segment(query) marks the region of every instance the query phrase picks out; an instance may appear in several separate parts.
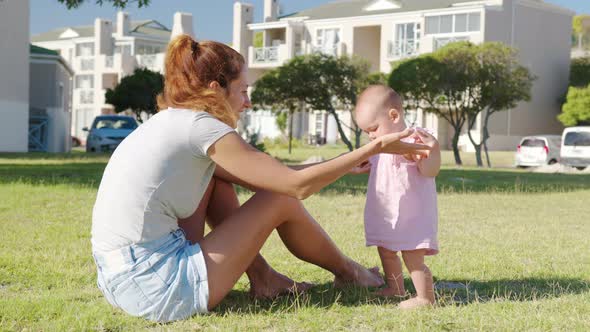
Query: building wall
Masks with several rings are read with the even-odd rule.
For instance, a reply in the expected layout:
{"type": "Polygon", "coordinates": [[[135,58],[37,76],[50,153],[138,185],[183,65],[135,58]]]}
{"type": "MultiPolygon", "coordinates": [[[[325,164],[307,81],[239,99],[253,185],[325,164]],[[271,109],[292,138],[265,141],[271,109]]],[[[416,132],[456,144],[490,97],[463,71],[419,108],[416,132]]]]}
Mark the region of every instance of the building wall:
{"type": "Polygon", "coordinates": [[[559,98],[566,94],[569,76],[572,20],[572,15],[564,10],[544,8],[527,0],[506,0],[503,11],[488,11],[486,15],[486,41],[501,41],[516,48],[519,52],[521,64],[527,67],[537,78],[534,82],[531,92],[532,96],[531,102],[522,102],[514,109],[498,113],[492,116],[489,126],[491,137],[488,143],[491,149],[499,150],[514,149],[521,137],[526,135],[543,134],[560,134],[564,127],[555,119],[560,112],[559,98]]]}
{"type": "Polygon", "coordinates": [[[30,76],[30,107],[32,108],[45,110],[49,118],[48,127],[47,152],[69,152],[71,149],[71,136],[70,132],[71,122],[71,74],[56,60],[46,60],[31,59],[30,76]]]}
{"type": "Polygon", "coordinates": [[[29,0],[5,0],[0,2],[0,112],[0,152],[28,152],[29,89],[29,0]]]}

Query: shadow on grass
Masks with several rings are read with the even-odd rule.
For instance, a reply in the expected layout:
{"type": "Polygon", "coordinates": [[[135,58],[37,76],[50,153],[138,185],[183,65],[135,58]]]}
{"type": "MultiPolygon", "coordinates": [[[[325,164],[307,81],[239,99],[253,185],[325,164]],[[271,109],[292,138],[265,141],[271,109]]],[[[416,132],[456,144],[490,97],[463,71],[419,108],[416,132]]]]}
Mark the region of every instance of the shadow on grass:
{"type": "Polygon", "coordinates": [[[531,301],[556,298],[566,295],[572,295],[586,293],[590,292],[590,280],[577,279],[571,278],[559,278],[535,278],[513,279],[504,279],[484,281],[468,280],[452,280],[438,281],[438,285],[442,284],[459,285],[459,287],[443,288],[438,287],[437,292],[440,304],[443,305],[465,305],[473,303],[483,303],[493,301],[507,301],[518,302],[531,301]]]}
{"type": "MultiPolygon", "coordinates": [[[[547,174],[495,169],[442,169],[437,179],[437,189],[439,193],[503,192],[510,193],[527,193],[566,192],[578,190],[590,189],[590,174],[547,174]]],[[[17,182],[38,185],[73,185],[98,188],[106,163],[99,160],[90,159],[85,162],[68,162],[68,157],[64,155],[64,161],[59,163],[45,164],[38,164],[0,163],[0,184],[4,184],[17,182]]],[[[319,195],[350,194],[365,194],[368,175],[346,175],[321,191],[319,195]]],[[[238,192],[246,192],[246,189],[238,188],[238,192]]],[[[101,158],[92,156],[88,158],[101,158]]],[[[28,153],[27,158],[32,155],[28,153]]]]}
{"type": "MultiPolygon", "coordinates": [[[[456,280],[444,281],[438,280],[436,284],[461,285],[457,288],[436,288],[438,306],[465,305],[495,301],[505,301],[520,302],[556,298],[567,295],[572,295],[590,292],[590,281],[570,278],[526,278],[522,279],[505,279],[485,281],[456,280]]],[[[247,292],[232,290],[222,302],[213,312],[223,315],[228,314],[258,314],[295,311],[305,307],[323,308],[328,309],[333,306],[390,305],[397,305],[402,300],[378,297],[373,294],[374,290],[363,288],[348,287],[343,289],[334,289],[332,282],[317,285],[305,294],[283,296],[273,300],[252,300],[247,292]]],[[[410,280],[405,279],[406,289],[413,294],[415,293],[410,280]]]]}

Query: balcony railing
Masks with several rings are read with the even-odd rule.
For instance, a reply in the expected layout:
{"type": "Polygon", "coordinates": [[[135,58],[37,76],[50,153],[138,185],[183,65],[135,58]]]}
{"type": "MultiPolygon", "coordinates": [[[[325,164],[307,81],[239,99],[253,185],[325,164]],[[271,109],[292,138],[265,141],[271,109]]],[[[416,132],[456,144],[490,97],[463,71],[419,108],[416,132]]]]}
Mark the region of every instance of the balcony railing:
{"type": "Polygon", "coordinates": [[[82,90],[78,90],[79,96],[79,100],[80,104],[93,104],[94,102],[94,90],[80,89],[82,90]]]}
{"type": "Polygon", "coordinates": [[[336,45],[329,45],[313,46],[312,48],[312,52],[315,53],[320,53],[333,56],[338,56],[338,44],[334,44],[336,45]]]}
{"type": "Polygon", "coordinates": [[[143,67],[151,69],[156,67],[157,59],[157,55],[155,54],[148,54],[144,55],[137,55],[137,63],[139,67],[143,67]]]}
{"type": "Polygon", "coordinates": [[[254,62],[256,63],[260,63],[275,62],[279,60],[279,48],[277,47],[262,47],[258,48],[254,48],[254,62]]]}
{"type": "Polygon", "coordinates": [[[80,61],[80,70],[85,71],[90,71],[94,70],[94,59],[93,57],[89,57],[87,58],[81,58],[80,61]]]}
{"type": "Polygon", "coordinates": [[[114,56],[105,56],[105,67],[108,68],[113,68],[114,66],[114,56]]]}
{"type": "Polygon", "coordinates": [[[454,42],[465,41],[469,41],[470,39],[469,37],[465,36],[463,37],[452,37],[440,38],[436,38],[432,41],[434,42],[433,49],[435,51],[441,48],[450,43],[454,42]]]}
{"type": "Polygon", "coordinates": [[[390,41],[388,43],[388,58],[404,58],[419,55],[420,45],[419,40],[409,39],[411,40],[397,41],[394,42],[390,41]]]}

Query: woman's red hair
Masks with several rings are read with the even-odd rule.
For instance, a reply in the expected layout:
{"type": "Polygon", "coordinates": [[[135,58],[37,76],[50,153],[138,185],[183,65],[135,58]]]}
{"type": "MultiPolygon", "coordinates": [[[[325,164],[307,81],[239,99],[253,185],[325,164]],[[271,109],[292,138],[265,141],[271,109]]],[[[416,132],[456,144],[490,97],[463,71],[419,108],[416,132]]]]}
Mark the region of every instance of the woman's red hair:
{"type": "Polygon", "coordinates": [[[164,89],[157,99],[160,111],[169,107],[189,109],[199,111],[205,111],[233,128],[237,127],[238,114],[232,110],[227,100],[227,96],[229,92],[229,84],[238,78],[245,64],[243,56],[227,45],[213,41],[206,41],[198,42],[188,35],[180,35],[172,40],[168,46],[165,62],[165,80],[164,89]],[[209,84],[215,80],[225,90],[225,94],[210,88],[209,84]]]}

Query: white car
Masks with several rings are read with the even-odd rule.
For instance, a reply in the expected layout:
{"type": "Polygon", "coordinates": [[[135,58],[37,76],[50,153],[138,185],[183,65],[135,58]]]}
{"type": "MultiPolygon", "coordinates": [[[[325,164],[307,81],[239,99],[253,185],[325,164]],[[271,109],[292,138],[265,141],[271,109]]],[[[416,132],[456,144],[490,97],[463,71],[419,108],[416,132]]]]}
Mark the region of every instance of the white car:
{"type": "Polygon", "coordinates": [[[536,135],[534,136],[527,136],[522,138],[517,148],[515,159],[515,165],[518,167],[523,167],[540,166],[550,164],[554,164],[559,161],[560,155],[561,136],[557,135],[536,135]]]}
{"type": "Polygon", "coordinates": [[[575,167],[581,170],[590,165],[590,126],[580,126],[578,127],[570,127],[565,129],[562,135],[561,158],[561,163],[565,165],[575,167]]]}

